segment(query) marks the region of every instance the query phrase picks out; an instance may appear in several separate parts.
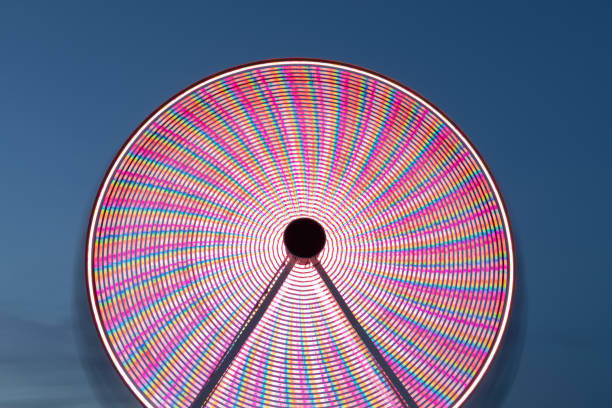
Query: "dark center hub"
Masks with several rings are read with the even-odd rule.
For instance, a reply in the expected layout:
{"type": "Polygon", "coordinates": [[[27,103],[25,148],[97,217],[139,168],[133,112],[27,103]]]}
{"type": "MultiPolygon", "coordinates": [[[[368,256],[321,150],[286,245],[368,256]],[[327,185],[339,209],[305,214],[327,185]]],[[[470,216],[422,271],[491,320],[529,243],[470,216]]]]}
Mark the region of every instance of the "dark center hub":
{"type": "Polygon", "coordinates": [[[314,257],[320,253],[325,244],[326,238],[324,229],[318,222],[310,218],[299,218],[290,222],[287,226],[284,233],[284,242],[288,252],[292,255],[301,258],[305,258],[309,259],[314,257]]]}

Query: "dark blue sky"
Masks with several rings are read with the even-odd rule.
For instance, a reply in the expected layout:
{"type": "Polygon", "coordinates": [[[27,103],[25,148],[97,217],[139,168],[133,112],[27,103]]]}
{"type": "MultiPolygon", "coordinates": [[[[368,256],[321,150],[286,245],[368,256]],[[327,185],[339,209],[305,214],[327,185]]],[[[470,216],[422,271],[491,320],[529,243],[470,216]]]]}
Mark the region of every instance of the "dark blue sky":
{"type": "Polygon", "coordinates": [[[138,407],[138,403],[121,383],[104,354],[93,329],[84,286],[84,244],[89,214],[99,185],[114,155],[138,124],[167,98],[199,79],[235,65],[262,59],[296,56],[331,59],[356,64],[394,78],[425,96],[450,116],[472,140],[492,169],[507,203],[518,250],[517,300],[506,342],[489,376],[466,407],[579,407],[612,405],[611,240],[610,192],[612,137],[610,126],[612,83],[612,10],[603,2],[553,2],[492,4],[457,2],[338,3],[330,1],[284,2],[201,2],[178,5],[174,2],[94,5],[62,2],[4,2],[0,7],[0,160],[2,233],[0,239],[0,407],[138,407]]]}

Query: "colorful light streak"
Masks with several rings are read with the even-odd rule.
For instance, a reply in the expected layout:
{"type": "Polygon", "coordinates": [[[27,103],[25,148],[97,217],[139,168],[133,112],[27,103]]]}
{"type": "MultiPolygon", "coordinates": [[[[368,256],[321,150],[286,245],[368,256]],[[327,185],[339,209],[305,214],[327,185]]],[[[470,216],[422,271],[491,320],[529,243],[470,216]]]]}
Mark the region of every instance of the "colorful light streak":
{"type": "MultiPolygon", "coordinates": [[[[137,130],[116,159],[103,184],[92,217],[88,247],[88,281],[94,315],[105,346],[120,374],[142,403],[149,407],[189,407],[206,381],[286,256],[281,234],[293,218],[312,217],[325,227],[328,243],[319,258],[339,292],[419,407],[455,407],[461,404],[483,376],[499,344],[508,318],[513,282],[513,252],[509,225],[498,190],[480,157],[459,130],[427,102],[409,90],[375,74],[336,63],[298,60],[260,63],[228,71],[193,86],[163,106],[137,130]]],[[[226,373],[208,402],[210,406],[398,406],[392,391],[311,265],[297,265],[226,373]]]]}

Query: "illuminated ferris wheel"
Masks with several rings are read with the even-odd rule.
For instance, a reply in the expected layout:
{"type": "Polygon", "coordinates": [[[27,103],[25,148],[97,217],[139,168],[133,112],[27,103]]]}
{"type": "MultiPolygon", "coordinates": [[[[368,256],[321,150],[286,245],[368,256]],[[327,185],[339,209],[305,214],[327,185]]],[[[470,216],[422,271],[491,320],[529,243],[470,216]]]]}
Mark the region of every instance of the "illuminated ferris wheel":
{"type": "Polygon", "coordinates": [[[220,73],[191,86],[164,104],[139,127],[118,154],[102,184],[92,214],[88,240],[88,286],[94,318],[104,346],[120,376],[146,407],[366,407],[459,407],[483,377],[498,348],[509,317],[514,279],[514,256],[510,226],[500,193],[482,158],[461,131],[433,105],[410,89],[369,70],[334,62],[292,59],[254,63],[220,73]]]}

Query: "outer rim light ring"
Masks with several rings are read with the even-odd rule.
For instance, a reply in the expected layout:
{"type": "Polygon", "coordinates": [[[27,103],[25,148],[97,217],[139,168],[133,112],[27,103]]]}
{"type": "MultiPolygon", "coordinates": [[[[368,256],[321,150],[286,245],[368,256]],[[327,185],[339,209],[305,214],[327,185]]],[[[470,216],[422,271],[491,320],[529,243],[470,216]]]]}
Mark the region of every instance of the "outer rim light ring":
{"type": "Polygon", "coordinates": [[[468,137],[439,109],[416,92],[401,84],[374,72],[348,64],[331,61],[299,58],[300,59],[285,59],[256,62],[229,69],[208,77],[201,81],[191,85],[167,101],[158,108],[135,130],[114,159],[104,178],[104,182],[99,189],[89,222],[87,243],[86,264],[87,282],[91,311],[94,318],[99,335],[104,345],[107,354],[121,377],[142,404],[150,408],[155,408],[132,381],[113,352],[100,318],[93,279],[93,245],[96,222],[104,195],[115,171],[126,153],[148,125],[160,116],[169,107],[187,95],[210,83],[247,70],[275,66],[303,64],[340,69],[363,75],[384,83],[406,94],[426,107],[447,125],[469,150],[485,176],[493,192],[503,220],[508,249],[508,287],[501,324],[491,348],[477,375],[463,394],[454,404],[452,408],[460,407],[472,393],[487,372],[497,352],[506,332],[514,291],[515,269],[515,256],[511,225],[508,218],[506,206],[495,181],[488,167],[468,137]]]}

